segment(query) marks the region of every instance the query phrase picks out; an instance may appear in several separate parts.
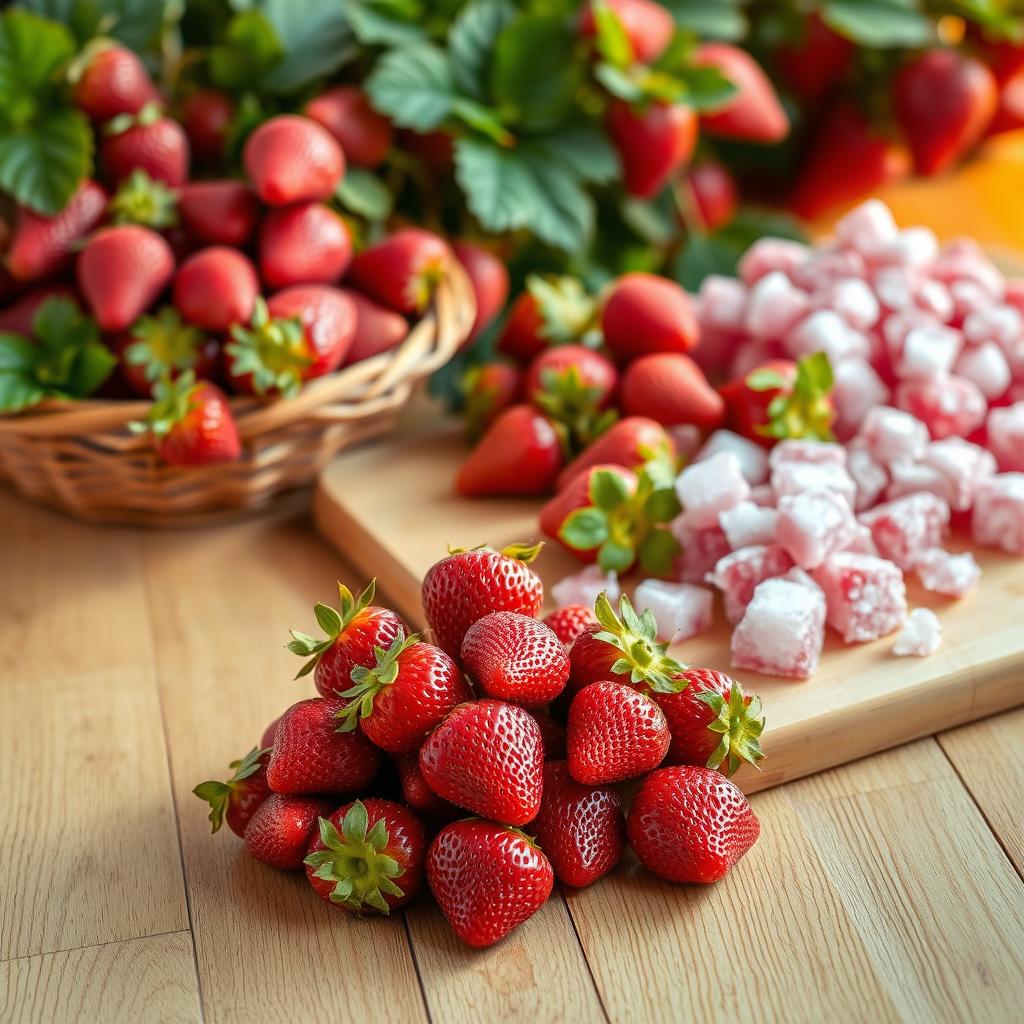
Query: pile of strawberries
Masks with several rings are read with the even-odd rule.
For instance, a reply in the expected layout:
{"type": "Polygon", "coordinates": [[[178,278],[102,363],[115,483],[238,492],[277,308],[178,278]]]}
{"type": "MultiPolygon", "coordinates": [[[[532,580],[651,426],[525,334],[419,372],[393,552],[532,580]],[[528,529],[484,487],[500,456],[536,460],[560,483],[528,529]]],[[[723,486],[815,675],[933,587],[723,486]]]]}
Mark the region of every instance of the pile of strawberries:
{"type": "Polygon", "coordinates": [[[409,902],[426,882],[457,935],[472,947],[490,946],[534,914],[551,895],[555,877],[568,886],[587,886],[617,866],[628,844],[646,869],[675,883],[711,883],[723,877],[757,840],[760,825],[743,794],[726,775],[762,756],[760,702],[722,672],[684,667],[667,656],[650,611],[639,616],[625,598],[617,615],[603,594],[593,611],[583,607],[561,608],[542,620],[543,584],[528,564],[538,548],[456,550],[430,568],[423,582],[423,607],[435,644],[411,633],[397,613],[373,604],[374,584],[357,597],[341,585],[339,609],[316,605],[322,639],[293,631],[289,649],[307,660],[298,675],[312,674],[320,696],[298,702],[267,728],[259,746],[235,763],[230,781],[201,783],[194,793],[210,803],[214,832],[225,819],[256,859],[285,870],[303,869],[318,896],[352,913],[386,913],[409,902]]]}

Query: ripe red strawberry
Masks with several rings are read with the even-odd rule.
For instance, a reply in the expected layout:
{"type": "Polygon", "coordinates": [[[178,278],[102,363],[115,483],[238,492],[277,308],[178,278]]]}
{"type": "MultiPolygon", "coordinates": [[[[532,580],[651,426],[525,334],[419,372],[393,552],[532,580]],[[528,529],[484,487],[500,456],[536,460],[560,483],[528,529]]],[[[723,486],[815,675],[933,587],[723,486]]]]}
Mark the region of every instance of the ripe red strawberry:
{"type": "Polygon", "coordinates": [[[767,75],[753,57],[744,50],[727,43],[709,42],[698,47],[694,59],[696,66],[715,67],[737,88],[737,93],[720,108],[701,115],[701,127],[713,136],[763,143],[777,143],[787,136],[789,129],[789,120],[767,75]]]}
{"type": "Polygon", "coordinates": [[[638,108],[616,99],[609,106],[606,118],[606,126],[622,164],[626,191],[631,195],[640,198],[653,198],[689,161],[694,151],[698,134],[698,117],[687,104],[655,101],[638,108]]]}
{"type": "Polygon", "coordinates": [[[255,192],[264,203],[275,206],[306,200],[327,200],[344,177],[345,158],[335,139],[318,123],[308,118],[295,115],[278,115],[261,124],[247,139],[243,153],[243,160],[248,178],[255,192]]]}
{"type": "Polygon", "coordinates": [[[261,738],[260,747],[268,750],[273,747],[276,736],[276,731],[280,720],[280,716],[272,721],[265,729],[261,738]]]}
{"type": "Polygon", "coordinates": [[[588,886],[614,868],[622,858],[626,846],[625,822],[620,799],[613,789],[579,784],[571,777],[566,760],[554,760],[544,764],[544,783],[541,810],[530,827],[548,858],[556,875],[563,883],[576,887],[588,886]]]}
{"type": "Polygon", "coordinates": [[[355,330],[351,346],[342,365],[346,366],[394,349],[407,337],[409,330],[408,322],[401,315],[383,307],[358,292],[342,289],[352,301],[356,315],[355,330]]]}
{"type": "Polygon", "coordinates": [[[138,169],[144,170],[151,179],[175,188],[183,185],[188,178],[189,160],[189,148],[187,136],[178,123],[163,116],[157,104],[149,104],[136,115],[123,115],[106,124],[100,148],[100,156],[105,178],[111,185],[118,185],[138,169]]]}
{"type": "Polygon", "coordinates": [[[738,205],[738,193],[736,183],[730,171],[720,162],[713,160],[705,160],[691,168],[688,179],[693,201],[693,210],[704,229],[711,232],[731,221],[735,215],[738,205]]]}
{"type": "Polygon", "coordinates": [[[375,776],[381,762],[380,752],[360,732],[339,732],[337,720],[345,708],[347,700],[317,697],[301,701],[291,706],[282,716],[278,724],[274,745],[267,770],[267,781],[273,791],[280,794],[349,793],[363,789],[375,776]]]}
{"type": "Polygon", "coordinates": [[[96,48],[95,53],[82,69],[76,68],[73,77],[73,103],[96,122],[106,122],[120,115],[137,113],[148,103],[159,101],[159,96],[140,58],[128,48],[107,44],[96,48]]]}
{"type": "Polygon", "coordinates": [[[278,288],[296,284],[315,283],[331,284],[340,279],[348,266],[352,255],[351,237],[345,221],[329,207],[319,202],[300,202],[284,207],[275,208],[268,212],[261,225],[259,237],[259,262],[261,278],[268,287],[278,288]]]}
{"type": "Polygon", "coordinates": [[[420,770],[431,789],[445,799],[482,816],[513,825],[523,825],[535,818],[540,806],[542,784],[543,744],[539,726],[529,713],[521,707],[497,700],[483,699],[457,706],[432,733],[420,749],[420,770]]]}
{"type": "Polygon", "coordinates": [[[800,36],[779,47],[775,53],[776,63],[783,79],[802,98],[813,103],[821,99],[847,75],[856,50],[851,42],[828,27],[815,10],[804,17],[800,26],[800,36]]]}
{"type": "Polygon", "coordinates": [[[317,833],[319,819],[330,814],[334,804],[322,797],[281,795],[272,793],[258,808],[251,819],[245,833],[246,850],[253,858],[280,869],[296,870],[301,868],[311,841],[317,833]]]}
{"type": "Polygon", "coordinates": [[[529,566],[539,553],[541,546],[512,545],[499,552],[485,547],[469,550],[455,550],[427,570],[422,587],[422,602],[427,622],[441,648],[457,660],[465,633],[474,622],[493,611],[508,610],[536,617],[543,603],[543,585],[539,577],[529,566]]]}
{"type": "Polygon", "coordinates": [[[174,268],[174,259],[169,245],[161,235],[147,228],[133,224],[102,229],[90,240],[79,256],[77,263],[77,276],[80,289],[101,329],[109,333],[121,331],[131,325],[151,304],[170,281],[174,268]]]}
{"type": "Polygon", "coordinates": [[[469,627],[462,644],[462,662],[483,695],[518,704],[529,709],[541,708],[555,698],[565,686],[569,672],[569,660],[562,643],[549,627],[535,618],[515,612],[501,611],[488,614],[469,627]]]}
{"type": "Polygon", "coordinates": [[[563,448],[560,433],[549,417],[529,405],[514,405],[502,412],[494,421],[460,468],[456,480],[456,490],[464,496],[523,495],[543,494],[551,488],[563,463],[563,448]]]}
{"type": "Polygon", "coordinates": [[[229,358],[228,375],[234,388],[241,393],[295,395],[304,381],[330,373],[342,363],[350,348],[355,330],[355,308],[350,297],[339,289],[325,285],[298,285],[279,291],[267,302],[256,299],[250,328],[236,323],[230,330],[231,341],[224,348],[229,358]]]}
{"type": "Polygon", "coordinates": [[[524,291],[512,303],[497,344],[498,351],[511,358],[523,363],[529,362],[550,344],[544,334],[545,322],[536,298],[530,291],[524,291]]]}
{"type": "Polygon", "coordinates": [[[201,783],[192,790],[195,795],[210,805],[209,819],[214,834],[220,829],[225,820],[232,831],[240,837],[244,837],[247,825],[254,813],[271,792],[266,781],[266,765],[270,750],[254,748],[242,759],[231,762],[232,775],[227,782],[209,781],[201,783]]]}
{"type": "Polygon", "coordinates": [[[539,727],[541,732],[545,761],[562,759],[566,758],[566,729],[564,725],[553,717],[547,709],[542,709],[532,713],[539,727]]]}
{"type": "Polygon", "coordinates": [[[478,819],[470,819],[453,823],[442,829],[431,845],[427,858],[427,880],[441,910],[460,939],[472,947],[481,948],[493,945],[533,915],[547,900],[553,887],[554,878],[551,866],[544,854],[528,837],[518,830],[478,819]]]}
{"type": "Polygon", "coordinates": [[[647,695],[630,686],[610,681],[601,681],[590,684],[575,695],[570,706],[567,728],[568,768],[576,782],[595,784],[617,782],[639,776],[657,767],[664,759],[670,744],[669,729],[663,712],[647,695]]]}
{"type": "Polygon", "coordinates": [[[652,461],[664,462],[666,466],[674,467],[676,458],[675,445],[662,425],[647,417],[631,416],[618,421],[564,468],[557,481],[559,491],[564,490],[571,480],[597,465],[616,465],[635,470],[645,463],[652,461]]]}
{"type": "Polygon", "coordinates": [[[340,694],[350,702],[339,715],[341,731],[353,731],[358,724],[364,734],[380,748],[392,754],[409,754],[418,750],[428,735],[454,707],[473,698],[473,693],[456,664],[445,652],[430,644],[420,642],[415,634],[407,638],[401,631],[387,649],[375,648],[375,663],[369,667],[357,666],[351,672],[352,685],[340,694]]]}
{"type": "MultiPolygon", "coordinates": [[[[118,187],[107,208],[110,220],[113,224],[138,224],[156,229],[174,229],[178,221],[176,192],[160,181],[154,181],[143,169],[134,169],[118,187]]],[[[171,242],[171,231],[165,236],[171,242]]]]}
{"type": "Polygon", "coordinates": [[[391,147],[393,134],[390,122],[373,109],[364,93],[355,86],[341,85],[327,90],[310,101],[305,108],[305,114],[328,131],[338,142],[349,164],[356,167],[375,168],[383,162],[391,147]]]}
{"type": "Polygon", "coordinates": [[[588,627],[597,624],[596,616],[590,607],[582,605],[569,605],[557,609],[541,620],[551,628],[567,650],[571,647],[576,638],[588,627]]]}
{"type": "Polygon", "coordinates": [[[406,806],[387,800],[371,798],[346,804],[327,818],[319,818],[319,833],[311,844],[304,860],[307,876],[315,892],[324,900],[357,915],[373,911],[385,914],[411,900],[422,887],[428,836],[419,820],[406,806]]]}
{"type": "Polygon", "coordinates": [[[67,298],[77,303],[77,298],[71,286],[59,284],[39,286],[26,292],[9,304],[0,309],[0,331],[14,333],[30,338],[33,334],[33,322],[40,307],[50,298],[67,298]]]}
{"type": "Polygon", "coordinates": [[[245,247],[253,236],[259,215],[259,206],[256,198],[244,183],[232,180],[213,180],[186,183],[179,191],[178,210],[182,223],[192,237],[202,243],[245,247]]]}
{"type": "Polygon", "coordinates": [[[681,424],[692,424],[708,432],[721,425],[725,414],[725,404],[722,398],[707,381],[701,368],[686,354],[674,352],[661,352],[642,356],[631,363],[623,375],[621,388],[620,407],[625,415],[645,415],[666,426],[681,424]]]}
{"type": "Polygon", "coordinates": [[[987,137],[1024,128],[1024,70],[1009,79],[1000,86],[997,110],[987,129],[987,137]]]}
{"type": "Polygon", "coordinates": [[[198,380],[211,380],[216,374],[219,362],[219,345],[216,339],[206,336],[198,329],[183,322],[179,314],[173,307],[164,306],[155,314],[140,318],[117,342],[121,376],[129,390],[139,397],[150,398],[155,383],[165,377],[175,378],[190,369],[198,380]]]}
{"type": "Polygon", "coordinates": [[[27,208],[18,209],[6,257],[6,266],[12,276],[18,281],[35,281],[52,276],[62,270],[70,263],[75,245],[102,221],[106,209],[107,195],[95,181],[86,180],[77,189],[60,213],[48,218],[27,208]]]}
{"type": "MultiPolygon", "coordinates": [[[[617,19],[629,42],[633,61],[645,64],[655,61],[664,51],[673,37],[676,25],[672,16],[662,5],[651,0],[602,0],[603,6],[612,12],[617,19]]],[[[583,8],[580,15],[580,33],[585,39],[597,35],[594,0],[590,0],[583,8]]]]}
{"type": "Polygon", "coordinates": [[[491,362],[476,365],[467,370],[462,381],[464,400],[463,414],[469,439],[475,442],[500,414],[522,398],[522,373],[516,365],[504,362],[491,362]]]}
{"type": "Polygon", "coordinates": [[[451,819],[460,816],[462,812],[452,804],[436,795],[426,782],[420,770],[418,753],[398,756],[395,761],[405,802],[414,810],[431,819],[451,819]]]}
{"type": "Polygon", "coordinates": [[[627,833],[630,844],[642,864],[650,871],[670,881],[684,883],[712,883],[724,877],[732,867],[755,844],[760,832],[760,824],[746,798],[737,786],[719,772],[696,766],[664,767],[648,776],[634,795],[627,821],[627,833]]]}
{"type": "Polygon", "coordinates": [[[339,610],[318,602],[313,612],[326,637],[320,640],[293,630],[287,647],[293,653],[307,659],[295,678],[300,678],[313,672],[316,689],[323,697],[335,697],[352,685],[352,670],[357,667],[372,668],[376,663],[375,648],[388,649],[397,637],[408,632],[402,619],[394,611],[374,605],[376,581],[372,579],[364,590],[355,595],[339,581],[339,610]]]}
{"type": "Polygon", "coordinates": [[[224,157],[225,147],[235,114],[234,104],[230,97],[216,90],[204,89],[192,94],[183,101],[181,109],[181,121],[189,141],[192,152],[197,161],[207,164],[218,164],[224,157]]]}
{"type": "Polygon", "coordinates": [[[466,272],[472,285],[476,304],[476,314],[467,344],[474,339],[498,317],[507,302],[509,290],[509,276],[504,262],[489,250],[481,246],[464,241],[456,241],[452,247],[455,256],[466,272]]]}
{"type": "Polygon", "coordinates": [[[578,278],[570,276],[546,277],[531,275],[526,280],[526,288],[512,304],[497,343],[498,351],[526,365],[550,346],[583,341],[595,344],[600,340],[596,325],[597,303],[578,278]]]}
{"type": "Polygon", "coordinates": [[[655,352],[687,352],[695,347],[699,338],[699,330],[690,297],[681,286],[657,275],[632,271],[620,277],[612,286],[604,302],[601,317],[601,325],[606,344],[621,358],[628,359],[655,352]]]}
{"type": "Polygon", "coordinates": [[[235,324],[249,323],[259,291],[259,283],[255,269],[248,257],[236,249],[224,246],[214,246],[196,252],[180,266],[176,274],[173,287],[173,303],[187,321],[211,331],[226,332],[235,324]]]}
{"type": "Polygon", "coordinates": [[[426,308],[452,257],[446,242],[435,234],[416,228],[405,228],[363,251],[353,259],[350,272],[353,283],[361,290],[391,309],[404,314],[418,314],[426,308]]]}
{"type": "Polygon", "coordinates": [[[174,379],[163,378],[153,386],[154,401],[144,422],[128,424],[135,433],[149,432],[157,456],[168,465],[185,466],[201,466],[237,460],[241,453],[241,446],[235,421],[226,398],[219,388],[207,381],[196,381],[193,370],[187,370],[174,379]]]}

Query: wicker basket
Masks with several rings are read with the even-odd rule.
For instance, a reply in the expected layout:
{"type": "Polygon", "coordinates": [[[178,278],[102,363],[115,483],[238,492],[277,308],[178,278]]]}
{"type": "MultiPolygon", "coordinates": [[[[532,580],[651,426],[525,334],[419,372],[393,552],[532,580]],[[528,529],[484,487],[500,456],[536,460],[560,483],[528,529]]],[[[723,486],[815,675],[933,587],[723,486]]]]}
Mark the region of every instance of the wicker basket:
{"type": "Polygon", "coordinates": [[[323,467],[343,448],[387,432],[408,400],[416,383],[449,360],[469,334],[476,313],[472,288],[462,268],[455,264],[439,285],[430,308],[399,347],[308,383],[293,400],[231,399],[243,448],[239,462],[189,469],[165,466],[155,456],[146,437],[129,433],[126,423],[143,418],[149,403],[129,401],[47,401],[20,415],[0,418],[0,478],[23,495],[87,521],[164,527],[193,525],[265,508],[274,500],[307,488],[323,467]]]}

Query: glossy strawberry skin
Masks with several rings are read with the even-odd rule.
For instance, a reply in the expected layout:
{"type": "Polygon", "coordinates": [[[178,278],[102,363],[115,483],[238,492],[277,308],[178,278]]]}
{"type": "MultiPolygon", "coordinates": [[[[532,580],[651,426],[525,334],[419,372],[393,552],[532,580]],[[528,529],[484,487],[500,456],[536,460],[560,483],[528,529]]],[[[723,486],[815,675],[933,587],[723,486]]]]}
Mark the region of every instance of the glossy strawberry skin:
{"type": "Polygon", "coordinates": [[[268,749],[273,747],[280,718],[280,716],[272,721],[265,729],[260,740],[260,745],[261,749],[268,749]]]}
{"type": "Polygon", "coordinates": [[[311,119],[295,115],[280,115],[265,122],[252,132],[244,147],[243,160],[248,177],[257,196],[266,204],[276,206],[307,200],[327,200],[344,176],[345,160],[342,151],[333,137],[320,125],[311,119]]]}
{"type": "Polygon", "coordinates": [[[521,707],[497,700],[483,699],[456,707],[426,740],[420,752],[420,769],[429,786],[441,797],[480,815],[511,825],[522,825],[535,818],[540,806],[542,782],[543,746],[539,727],[530,714],[521,707]]]}
{"type": "Polygon", "coordinates": [[[474,339],[495,320],[504,308],[509,295],[509,276],[504,262],[487,248],[464,241],[457,241],[452,246],[454,255],[465,270],[472,285],[476,302],[476,315],[467,343],[474,339]]]}
{"type": "Polygon", "coordinates": [[[245,247],[253,236],[259,217],[259,206],[255,197],[244,183],[232,180],[213,180],[186,183],[179,191],[178,211],[182,221],[190,236],[201,243],[245,247]]]}
{"type": "Polygon", "coordinates": [[[675,766],[652,771],[634,796],[627,820],[627,832],[630,844],[645,868],[670,881],[684,883],[710,883],[720,880],[757,840],[761,827],[746,798],[737,786],[717,771],[695,766],[675,766]]]}
{"type": "Polygon", "coordinates": [[[350,273],[352,282],[363,292],[394,311],[408,315],[421,313],[429,303],[435,288],[453,257],[447,243],[436,234],[416,228],[404,228],[358,254],[352,261],[350,273]]]}
{"type": "Polygon", "coordinates": [[[255,859],[282,870],[296,870],[302,867],[311,840],[316,835],[319,818],[329,816],[334,805],[323,797],[284,795],[272,793],[253,814],[245,833],[246,851],[255,859]]]}
{"type": "Polygon", "coordinates": [[[435,794],[424,778],[420,770],[418,753],[398,756],[395,760],[404,799],[408,806],[429,819],[451,820],[462,815],[462,811],[454,805],[435,794]]]}
{"type": "Polygon", "coordinates": [[[625,822],[620,799],[612,788],[581,785],[572,778],[565,760],[551,760],[544,764],[544,788],[540,812],[530,827],[559,880],[574,887],[587,887],[619,864],[625,849],[625,822]]]}
{"type": "MultiPolygon", "coordinates": [[[[667,47],[675,31],[675,23],[670,13],[662,6],[652,0],[605,0],[605,4],[616,16],[629,42],[634,62],[645,64],[650,63],[658,58],[667,47]]],[[[580,13],[580,33],[586,38],[593,37],[597,33],[592,3],[587,3],[580,13]]]]}
{"type": "Polygon", "coordinates": [[[267,772],[268,783],[274,792],[286,795],[318,793],[341,794],[359,791],[369,783],[377,772],[381,759],[380,752],[359,732],[342,733],[337,731],[338,725],[337,715],[347,705],[343,699],[317,697],[298,702],[283,714],[279,723],[267,772]]]}
{"type": "Polygon", "coordinates": [[[524,291],[512,303],[496,346],[499,352],[524,364],[532,360],[549,346],[549,342],[542,334],[544,323],[535,298],[530,292],[524,291]]]}
{"type": "Polygon", "coordinates": [[[122,132],[104,137],[100,147],[100,157],[105,179],[112,186],[120,185],[135,169],[142,169],[155,181],[160,181],[171,187],[179,187],[187,181],[189,166],[189,149],[187,137],[180,125],[168,118],[160,118],[152,123],[140,123],[122,132]]]}
{"type": "Polygon", "coordinates": [[[698,118],[690,107],[682,103],[653,102],[645,109],[635,109],[625,102],[617,100],[610,104],[606,118],[606,125],[622,163],[626,190],[631,196],[648,199],[656,196],[675,174],[688,163],[694,151],[698,133],[698,118]]]}
{"type": "MultiPolygon", "coordinates": [[[[708,729],[715,716],[709,706],[696,698],[699,693],[709,691],[716,693],[728,700],[734,680],[724,673],[709,669],[697,668],[688,670],[681,675],[688,685],[679,693],[651,693],[652,697],[665,714],[671,735],[671,745],[665,761],[667,765],[683,764],[705,766],[721,739],[720,735],[708,729]]],[[[748,695],[746,703],[751,703],[748,695]]]]}
{"type": "Polygon", "coordinates": [[[136,114],[148,103],[160,98],[142,62],[136,54],[125,47],[112,46],[99,51],[89,63],[74,86],[73,99],[76,106],[97,122],[105,122],[121,114],[136,114]]]}
{"type": "Polygon", "coordinates": [[[577,374],[582,385],[599,393],[594,406],[600,409],[607,408],[612,402],[618,381],[618,372],[612,362],[601,354],[581,345],[567,344],[548,349],[539,354],[529,365],[525,379],[525,393],[531,400],[548,389],[546,381],[551,375],[560,376],[572,371],[577,374]]]}
{"type": "Polygon", "coordinates": [[[375,664],[374,646],[387,650],[400,632],[409,633],[405,623],[394,611],[376,606],[371,606],[358,613],[321,656],[314,670],[314,684],[322,697],[334,697],[352,685],[351,672],[357,666],[369,668],[375,664]]]}
{"type": "Polygon", "coordinates": [[[620,407],[625,415],[647,415],[663,425],[692,424],[707,432],[721,426],[725,413],[725,404],[720,395],[711,387],[699,366],[687,354],[672,352],[663,352],[646,355],[633,361],[624,373],[621,386],[620,407]]]}
{"type": "Polygon", "coordinates": [[[776,53],[776,62],[785,81],[804,99],[813,102],[818,101],[845,77],[850,68],[855,51],[851,42],[828,27],[817,12],[811,12],[803,21],[801,37],[780,47],[776,53]]]}
{"type": "Polygon", "coordinates": [[[597,634],[604,629],[597,622],[586,628],[578,635],[569,652],[570,662],[570,679],[565,691],[566,696],[572,697],[585,687],[593,683],[607,680],[630,686],[630,673],[613,673],[611,667],[622,655],[617,648],[603,640],[597,638],[597,634]]]}
{"type": "Polygon", "coordinates": [[[523,375],[519,367],[509,362],[501,361],[480,364],[469,369],[463,379],[465,402],[462,412],[466,422],[467,437],[476,441],[486,430],[506,409],[522,401],[523,375]]]}
{"type": "Polygon", "coordinates": [[[544,854],[519,832],[491,822],[474,819],[452,823],[441,830],[430,847],[427,859],[427,880],[441,910],[460,939],[472,947],[481,948],[494,944],[534,914],[547,901],[553,887],[554,878],[551,866],[544,854]]]}
{"type": "Polygon", "coordinates": [[[278,288],[309,283],[333,284],[342,277],[352,257],[352,244],[349,230],[343,219],[325,204],[310,201],[272,209],[265,217],[259,231],[259,264],[261,278],[269,288],[278,288]]]}
{"type": "Polygon", "coordinates": [[[560,694],[569,675],[569,659],[560,640],[549,627],[535,618],[514,612],[494,612],[480,619],[469,628],[462,643],[462,663],[483,695],[517,704],[528,709],[541,708],[560,694]]]}
{"type": "Polygon", "coordinates": [[[752,56],[744,50],[726,43],[712,42],[699,46],[693,61],[699,66],[717,67],[737,89],[737,94],[719,109],[702,114],[701,127],[709,133],[721,137],[768,144],[780,142],[789,133],[789,121],[768,76],[752,56]]]}
{"type": "Polygon", "coordinates": [[[259,293],[259,283],[255,269],[248,257],[236,249],[224,246],[214,246],[200,250],[188,258],[177,270],[173,287],[173,303],[185,320],[203,329],[225,333],[233,323],[247,323],[251,317],[255,300],[259,293]]]}
{"type": "MultiPolygon", "coordinates": [[[[766,436],[760,431],[769,421],[767,410],[773,399],[781,393],[781,389],[757,391],[748,386],[747,381],[751,373],[735,379],[720,389],[721,396],[725,403],[729,427],[738,434],[769,448],[775,443],[773,438],[766,436]]],[[[772,371],[791,383],[796,380],[796,364],[788,360],[775,360],[756,369],[772,371]]]]}
{"type": "Polygon", "coordinates": [[[696,213],[700,222],[707,231],[713,231],[731,221],[735,215],[738,205],[738,192],[736,183],[730,171],[722,164],[713,160],[706,160],[691,168],[688,178],[696,213]]]}
{"type": "Polygon", "coordinates": [[[355,167],[375,168],[383,162],[391,147],[393,134],[390,122],[373,109],[364,93],[355,86],[342,85],[331,88],[313,99],[306,105],[305,114],[326,129],[338,142],[348,163],[355,167]]]}
{"type": "Polygon", "coordinates": [[[440,647],[453,657],[459,657],[465,632],[478,619],[493,611],[509,610],[536,617],[543,603],[543,585],[538,575],[523,561],[490,549],[483,548],[453,554],[435,564],[428,571],[423,581],[422,598],[425,615],[440,647]]]}
{"type": "Polygon", "coordinates": [[[567,650],[571,648],[575,640],[590,626],[597,625],[597,620],[591,607],[583,605],[568,605],[557,609],[545,617],[542,621],[551,628],[567,650]]]}
{"type": "Polygon", "coordinates": [[[659,276],[643,272],[631,272],[620,277],[612,287],[602,309],[601,324],[606,343],[620,358],[629,359],[656,352],[688,352],[696,346],[699,339],[699,330],[692,303],[686,291],[677,284],[659,276]]]}
{"type": "Polygon", "coordinates": [[[249,822],[256,811],[271,792],[266,781],[266,762],[269,756],[264,756],[264,763],[256,773],[248,778],[234,784],[225,818],[226,823],[236,835],[243,838],[249,822]]]}
{"type": "Polygon", "coordinates": [[[399,346],[409,334],[409,325],[403,316],[382,306],[358,292],[347,289],[342,289],[352,302],[356,315],[356,324],[351,346],[343,362],[344,367],[392,350],[399,346]]]}
{"type": "Polygon", "coordinates": [[[556,486],[560,491],[564,490],[573,479],[596,466],[609,465],[619,466],[629,469],[637,469],[645,462],[654,457],[674,458],[675,452],[674,444],[663,426],[649,417],[630,416],[621,419],[565,467],[559,475],[556,486]]]}
{"type": "Polygon", "coordinates": [[[186,98],[181,107],[181,120],[193,154],[199,162],[214,164],[223,158],[225,146],[235,111],[234,104],[228,95],[215,90],[201,90],[186,98]]]}
{"type": "Polygon", "coordinates": [[[183,420],[173,425],[167,434],[154,439],[154,448],[161,461],[170,465],[189,467],[218,464],[238,460],[242,451],[236,424],[226,397],[220,389],[208,381],[199,381],[190,392],[190,408],[183,420]]]}

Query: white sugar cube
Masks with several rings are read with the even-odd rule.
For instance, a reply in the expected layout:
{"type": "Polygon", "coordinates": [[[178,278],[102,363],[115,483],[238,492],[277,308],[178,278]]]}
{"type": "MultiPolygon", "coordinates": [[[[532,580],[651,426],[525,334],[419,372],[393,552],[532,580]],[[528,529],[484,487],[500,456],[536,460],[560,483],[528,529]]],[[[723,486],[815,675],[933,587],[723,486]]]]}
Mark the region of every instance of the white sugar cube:
{"type": "Polygon", "coordinates": [[[963,350],[952,367],[957,375],[974,383],[985,397],[991,401],[1003,395],[1011,384],[1012,376],[1009,364],[1002,348],[993,341],[987,341],[977,345],[973,345],[963,350]]]}
{"type": "Polygon", "coordinates": [[[605,592],[609,600],[614,604],[619,598],[621,590],[616,572],[603,573],[597,565],[589,565],[577,572],[560,580],[551,587],[551,596],[558,607],[564,607],[572,605],[582,605],[592,608],[601,592],[605,592]]]}
{"type": "Polygon", "coordinates": [[[743,475],[740,461],[732,451],[722,451],[687,467],[681,472],[676,482],[676,491],[684,510],[685,519],[692,528],[697,529],[717,526],[720,512],[748,498],[751,487],[743,475]]]}
{"type": "Polygon", "coordinates": [[[711,433],[696,455],[694,461],[702,461],[722,452],[730,452],[738,459],[741,472],[748,483],[754,486],[765,482],[768,478],[769,455],[765,448],[754,441],[728,430],[720,429],[711,433]]]}
{"type": "Polygon", "coordinates": [[[899,656],[928,656],[934,653],[941,644],[942,634],[941,625],[936,615],[930,609],[918,608],[910,612],[901,631],[898,635],[892,649],[893,654],[899,656]]]}
{"type": "Polygon", "coordinates": [[[794,286],[786,274],[781,271],[772,271],[758,280],[750,290],[744,323],[745,330],[754,338],[771,339],[782,338],[808,313],[809,299],[805,292],[794,286]]]}
{"type": "Polygon", "coordinates": [[[871,409],[867,412],[859,435],[872,457],[884,467],[898,460],[917,460],[922,456],[929,439],[927,426],[908,412],[885,406],[880,406],[871,409]]]}
{"type": "Polygon", "coordinates": [[[797,565],[806,569],[812,569],[822,564],[828,556],[845,548],[856,532],[856,521],[853,516],[852,504],[832,490],[820,489],[782,496],[779,500],[779,515],[776,526],[776,541],[792,558],[797,565]]]}
{"type": "Polygon", "coordinates": [[[918,558],[914,570],[921,584],[926,590],[951,597],[963,597],[973,589],[979,580],[981,570],[973,555],[969,551],[954,555],[941,548],[926,549],[918,558]]]}
{"type": "Polygon", "coordinates": [[[719,522],[732,549],[768,544],[773,542],[778,511],[771,507],[762,507],[749,500],[740,503],[720,513],[719,522]]]}

